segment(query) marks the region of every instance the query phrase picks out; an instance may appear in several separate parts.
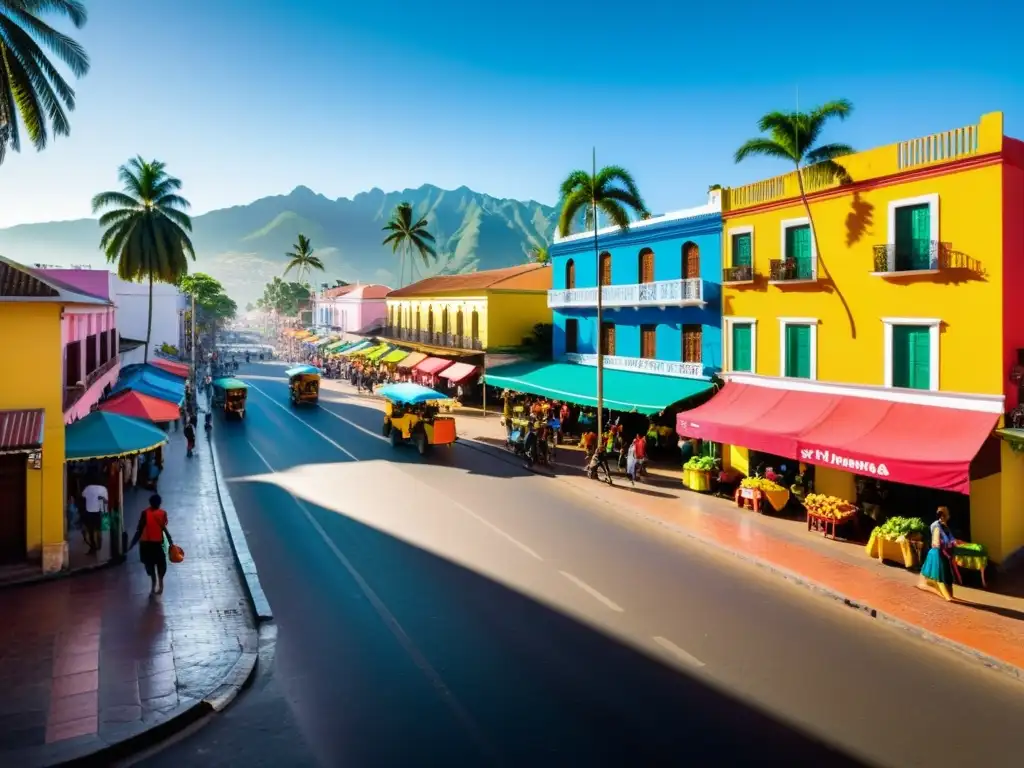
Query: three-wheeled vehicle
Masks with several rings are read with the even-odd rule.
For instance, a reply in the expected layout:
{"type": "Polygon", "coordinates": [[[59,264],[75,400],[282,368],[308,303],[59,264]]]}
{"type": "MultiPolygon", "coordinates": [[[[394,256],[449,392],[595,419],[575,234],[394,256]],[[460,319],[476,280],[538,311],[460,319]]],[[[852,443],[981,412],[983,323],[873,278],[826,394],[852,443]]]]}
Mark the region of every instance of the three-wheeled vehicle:
{"type": "Polygon", "coordinates": [[[320,369],[310,365],[301,365],[290,369],[285,372],[288,378],[291,402],[293,406],[305,403],[317,404],[318,399],[321,375],[320,369]]]}
{"type": "Polygon", "coordinates": [[[383,433],[395,447],[404,442],[410,442],[415,445],[420,455],[424,455],[431,445],[452,445],[457,440],[454,416],[440,415],[440,407],[452,399],[430,388],[411,383],[400,383],[383,386],[376,392],[387,400],[383,426],[383,433]]]}
{"type": "Polygon", "coordinates": [[[222,408],[225,416],[235,415],[240,419],[244,418],[245,414],[248,386],[243,382],[234,378],[220,378],[212,381],[212,400],[211,405],[215,408],[222,408]]]}

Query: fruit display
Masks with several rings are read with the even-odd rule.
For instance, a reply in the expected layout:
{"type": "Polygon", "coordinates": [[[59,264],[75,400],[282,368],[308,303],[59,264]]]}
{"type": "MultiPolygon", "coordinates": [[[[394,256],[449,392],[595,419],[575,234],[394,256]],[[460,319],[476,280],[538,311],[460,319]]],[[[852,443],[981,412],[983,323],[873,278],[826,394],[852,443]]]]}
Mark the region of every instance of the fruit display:
{"type": "Polygon", "coordinates": [[[874,535],[889,541],[895,541],[913,534],[926,535],[928,531],[928,527],[922,519],[914,517],[909,518],[896,516],[890,518],[875,529],[874,535]]]}
{"type": "Polygon", "coordinates": [[[810,514],[820,517],[839,520],[850,516],[855,513],[857,507],[838,497],[812,493],[807,495],[804,500],[804,505],[810,514]]]}
{"type": "Polygon", "coordinates": [[[705,472],[709,472],[715,470],[715,459],[707,456],[693,456],[685,463],[683,468],[689,470],[693,470],[705,472]]]}
{"type": "Polygon", "coordinates": [[[753,477],[747,477],[742,480],[740,484],[742,488],[746,488],[758,490],[764,492],[776,492],[784,490],[781,485],[765,478],[753,477]]]}

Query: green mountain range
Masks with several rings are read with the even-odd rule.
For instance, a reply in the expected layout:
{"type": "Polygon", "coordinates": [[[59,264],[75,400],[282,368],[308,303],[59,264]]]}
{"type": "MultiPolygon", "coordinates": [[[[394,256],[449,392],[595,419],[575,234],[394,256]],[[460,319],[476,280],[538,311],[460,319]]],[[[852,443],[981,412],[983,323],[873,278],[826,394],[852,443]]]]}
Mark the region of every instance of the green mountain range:
{"type": "MultiPolygon", "coordinates": [[[[376,188],[353,197],[332,200],[301,185],[286,195],[263,198],[248,204],[212,211],[193,218],[193,240],[198,258],[191,271],[205,271],[220,280],[241,306],[261,295],[264,283],[283,272],[285,257],[300,232],[308,237],[327,268],[324,274],[311,276],[311,281],[333,283],[335,279],[398,285],[399,257],[380,244],[385,234],[381,231],[397,204],[405,200],[413,205],[416,216],[426,216],[437,240],[438,260],[428,268],[419,261],[417,277],[468,272],[524,264],[532,247],[550,243],[557,217],[556,209],[536,202],[499,199],[463,187],[449,191],[428,184],[415,189],[386,193],[376,188]]],[[[24,264],[103,266],[104,258],[98,247],[100,232],[95,219],[20,225],[0,230],[0,254],[24,264]]]]}

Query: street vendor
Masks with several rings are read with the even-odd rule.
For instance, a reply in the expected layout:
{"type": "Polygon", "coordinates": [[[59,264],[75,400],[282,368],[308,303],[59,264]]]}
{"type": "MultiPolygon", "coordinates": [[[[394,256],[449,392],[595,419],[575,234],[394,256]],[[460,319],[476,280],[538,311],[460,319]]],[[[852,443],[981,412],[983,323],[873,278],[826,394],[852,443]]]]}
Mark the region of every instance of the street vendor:
{"type": "Polygon", "coordinates": [[[809,477],[807,464],[801,462],[798,466],[798,471],[794,478],[790,489],[794,499],[802,504],[807,494],[813,493],[813,482],[809,477]]]}

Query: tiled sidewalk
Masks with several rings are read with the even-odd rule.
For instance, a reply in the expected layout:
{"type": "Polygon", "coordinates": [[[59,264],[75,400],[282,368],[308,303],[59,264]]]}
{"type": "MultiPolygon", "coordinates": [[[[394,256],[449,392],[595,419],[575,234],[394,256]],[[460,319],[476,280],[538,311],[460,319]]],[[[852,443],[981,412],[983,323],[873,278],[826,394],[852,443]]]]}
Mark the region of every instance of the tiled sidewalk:
{"type": "MultiPolygon", "coordinates": [[[[150,596],[150,582],[134,549],[125,564],[55,581],[0,590],[0,765],[24,767],[49,764],[92,753],[141,734],[192,710],[244,660],[256,651],[257,638],[219,507],[208,444],[201,440],[199,456],[186,460],[182,433],[171,433],[159,486],[173,539],[186,550],[185,563],[169,566],[163,596],[150,596]]],[[[126,488],[126,529],[133,535],[140,511],[148,504],[149,491],[126,488]]]]}

